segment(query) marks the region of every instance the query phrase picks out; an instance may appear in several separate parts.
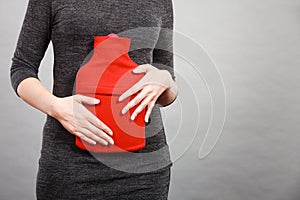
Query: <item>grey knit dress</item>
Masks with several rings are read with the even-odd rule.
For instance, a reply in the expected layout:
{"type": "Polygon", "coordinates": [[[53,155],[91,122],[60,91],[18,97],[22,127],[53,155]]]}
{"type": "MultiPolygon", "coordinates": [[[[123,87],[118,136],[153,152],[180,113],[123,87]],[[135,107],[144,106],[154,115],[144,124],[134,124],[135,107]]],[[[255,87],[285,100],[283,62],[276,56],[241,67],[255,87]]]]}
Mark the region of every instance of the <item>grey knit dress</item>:
{"type": "MultiPolygon", "coordinates": [[[[53,81],[53,94],[59,97],[65,97],[73,95],[73,89],[76,73],[93,49],[93,37],[114,33],[120,36],[131,38],[131,49],[128,55],[138,64],[149,63],[159,68],[169,70],[174,80],[172,44],[172,32],[165,33],[164,29],[173,30],[173,12],[171,0],[72,0],[29,0],[27,11],[12,60],[11,73],[11,83],[16,93],[19,82],[29,77],[34,77],[38,79],[38,71],[40,63],[50,42],[52,42],[54,52],[53,81]]],[[[37,199],[120,199],[147,199],[152,200],[168,198],[170,171],[172,164],[167,143],[159,106],[157,104],[150,115],[151,121],[146,127],[146,146],[142,149],[133,152],[123,153],[101,153],[95,154],[82,150],[75,146],[75,136],[71,134],[54,118],[48,115],[43,130],[43,139],[37,176],[36,193],[37,199]]]]}

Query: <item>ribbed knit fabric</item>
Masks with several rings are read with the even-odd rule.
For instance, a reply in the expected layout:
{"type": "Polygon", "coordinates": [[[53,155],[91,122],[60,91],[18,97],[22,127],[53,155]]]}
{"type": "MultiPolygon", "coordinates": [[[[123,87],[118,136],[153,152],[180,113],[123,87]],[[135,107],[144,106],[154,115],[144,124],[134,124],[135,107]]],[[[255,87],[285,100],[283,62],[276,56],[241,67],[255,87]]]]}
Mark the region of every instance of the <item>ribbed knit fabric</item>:
{"type": "MultiPolygon", "coordinates": [[[[130,38],[132,42],[129,56],[138,64],[150,63],[159,68],[169,70],[174,79],[172,45],[172,34],[163,32],[163,28],[173,30],[173,13],[171,0],[152,0],[148,1],[140,0],[30,0],[12,61],[11,72],[11,82],[15,93],[20,82],[29,77],[38,78],[38,71],[40,63],[50,42],[52,42],[54,51],[54,64],[53,68],[54,74],[53,94],[59,97],[72,96],[74,83],[77,71],[83,65],[93,48],[94,37],[114,33],[120,36],[130,38]]],[[[75,136],[71,134],[55,119],[48,115],[43,130],[43,139],[37,179],[37,199],[152,199],[167,199],[169,186],[171,161],[159,107],[156,104],[150,117],[151,121],[146,127],[146,147],[133,153],[140,156],[131,157],[132,153],[126,154],[103,154],[99,158],[109,162],[108,167],[88,152],[75,147],[75,136]],[[126,168],[127,172],[121,171],[126,168]]]]}

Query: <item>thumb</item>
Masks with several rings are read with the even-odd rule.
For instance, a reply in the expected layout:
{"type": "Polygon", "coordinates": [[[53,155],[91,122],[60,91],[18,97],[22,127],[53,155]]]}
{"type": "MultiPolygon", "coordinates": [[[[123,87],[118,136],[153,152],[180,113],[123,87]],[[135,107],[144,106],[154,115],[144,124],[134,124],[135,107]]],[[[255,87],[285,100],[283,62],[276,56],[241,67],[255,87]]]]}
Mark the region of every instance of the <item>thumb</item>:
{"type": "Polygon", "coordinates": [[[94,105],[100,103],[100,100],[92,97],[81,95],[76,95],[74,96],[75,100],[79,101],[81,103],[90,105],[94,105]]]}
{"type": "Polygon", "coordinates": [[[149,70],[152,66],[149,64],[142,64],[144,65],[140,65],[133,70],[134,73],[145,73],[149,71],[149,70]]]}

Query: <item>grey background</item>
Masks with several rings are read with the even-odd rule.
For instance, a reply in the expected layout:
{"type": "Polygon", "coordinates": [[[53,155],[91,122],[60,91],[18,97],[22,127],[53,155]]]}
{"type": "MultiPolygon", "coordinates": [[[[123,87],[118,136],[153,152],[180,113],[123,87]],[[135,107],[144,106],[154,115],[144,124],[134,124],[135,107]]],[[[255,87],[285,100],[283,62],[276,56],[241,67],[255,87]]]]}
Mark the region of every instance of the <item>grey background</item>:
{"type": "MultiPolygon", "coordinates": [[[[188,130],[195,121],[185,120],[180,135],[173,134],[178,123],[169,119],[179,114],[178,108],[180,103],[183,109],[192,107],[195,103],[187,104],[188,99],[181,96],[175,104],[163,110],[172,154],[175,161],[172,173],[170,199],[237,200],[293,200],[300,199],[300,137],[299,133],[300,89],[299,71],[300,58],[300,0],[225,0],[190,0],[186,1],[174,0],[176,23],[176,30],[189,36],[206,49],[218,67],[224,80],[227,94],[227,116],[221,139],[212,153],[202,161],[197,158],[202,137],[201,125],[206,122],[209,110],[207,109],[208,101],[205,95],[199,102],[203,119],[200,124],[199,135],[187,151],[182,151],[186,139],[190,140],[194,130],[188,130]],[[180,153],[184,154],[178,159],[180,153]]],[[[8,1],[2,0],[0,14],[1,37],[0,42],[1,69],[0,75],[1,111],[0,158],[1,162],[0,173],[0,200],[34,199],[37,164],[40,151],[42,126],[45,119],[45,115],[25,104],[13,93],[9,80],[10,59],[14,50],[26,7],[27,1],[12,0],[8,1]]],[[[50,46],[41,66],[40,78],[50,90],[52,82],[52,50],[50,46]]],[[[176,67],[178,72],[183,71],[184,64],[176,57],[176,67]]],[[[178,79],[181,89],[187,87],[183,82],[190,77],[183,77],[178,79]]],[[[200,78],[198,85],[202,85],[200,78]]]]}

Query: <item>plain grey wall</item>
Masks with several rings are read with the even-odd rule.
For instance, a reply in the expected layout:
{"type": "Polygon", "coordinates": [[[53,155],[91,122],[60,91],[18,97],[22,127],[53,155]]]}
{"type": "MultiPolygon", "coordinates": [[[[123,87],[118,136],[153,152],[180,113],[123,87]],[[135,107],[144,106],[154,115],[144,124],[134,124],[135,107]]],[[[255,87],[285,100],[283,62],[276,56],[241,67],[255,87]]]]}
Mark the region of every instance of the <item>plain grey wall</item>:
{"type": "MultiPolygon", "coordinates": [[[[300,82],[299,78],[300,54],[300,0],[266,0],[262,1],[254,0],[190,0],[186,1],[174,0],[176,21],[175,25],[176,30],[189,36],[199,43],[207,50],[219,69],[224,80],[227,94],[227,116],[221,139],[212,153],[203,160],[199,160],[197,156],[202,137],[194,142],[190,148],[173,164],[170,199],[179,200],[185,199],[222,200],[295,200],[300,199],[300,144],[300,117],[300,82]]],[[[41,134],[45,116],[24,103],[16,97],[10,85],[9,78],[9,68],[26,7],[27,1],[12,0],[8,1],[2,0],[0,14],[1,36],[0,40],[1,50],[0,55],[1,71],[0,75],[1,111],[0,158],[1,162],[0,173],[0,200],[22,199],[29,200],[35,198],[35,182],[39,153],[41,145],[41,134]]],[[[51,90],[52,78],[52,50],[50,46],[45,58],[42,62],[40,76],[44,84],[51,90]]],[[[190,139],[189,123],[193,124],[193,120],[187,121],[183,123],[184,129],[177,138],[183,140],[190,139]]],[[[169,142],[175,138],[173,131],[177,125],[166,119],[169,142]]],[[[178,151],[185,143],[177,140],[171,144],[171,154],[176,157],[178,151]]],[[[164,116],[173,116],[178,108],[179,102],[164,110],[164,116]]],[[[200,114],[207,116],[207,98],[203,96],[199,104],[203,107],[200,114]]],[[[182,71],[183,65],[179,58],[176,58],[177,69],[182,71]]],[[[178,80],[184,89],[184,77],[178,80]]],[[[180,102],[187,102],[181,97],[180,102]]]]}

